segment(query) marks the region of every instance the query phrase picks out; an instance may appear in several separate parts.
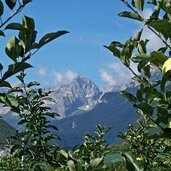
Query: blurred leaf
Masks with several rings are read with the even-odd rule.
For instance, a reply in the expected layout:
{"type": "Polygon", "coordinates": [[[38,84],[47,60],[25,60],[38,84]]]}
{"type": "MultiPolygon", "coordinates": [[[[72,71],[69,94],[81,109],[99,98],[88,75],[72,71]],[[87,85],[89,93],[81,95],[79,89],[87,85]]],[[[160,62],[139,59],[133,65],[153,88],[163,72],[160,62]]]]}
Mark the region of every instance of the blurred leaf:
{"type": "Polygon", "coordinates": [[[12,11],[15,6],[17,1],[18,0],[5,0],[6,3],[8,7],[9,7],[12,11]]]}
{"type": "Polygon", "coordinates": [[[12,96],[7,94],[7,98],[11,105],[11,106],[18,107],[19,104],[18,101],[15,97],[16,96],[12,96]]]}
{"type": "Polygon", "coordinates": [[[138,42],[138,50],[140,54],[145,54],[147,52],[146,47],[146,45],[144,41],[142,40],[138,42]]]}
{"type": "Polygon", "coordinates": [[[125,12],[122,12],[118,14],[119,16],[128,18],[140,21],[143,21],[143,18],[135,13],[131,12],[123,11],[125,12]]]}
{"type": "Polygon", "coordinates": [[[0,36],[4,36],[5,38],[5,35],[3,31],[1,29],[0,32],[0,36]]]}
{"type": "Polygon", "coordinates": [[[100,165],[103,160],[103,158],[96,158],[90,161],[90,166],[88,167],[92,168],[96,168],[100,165]]]}
{"type": "Polygon", "coordinates": [[[23,25],[26,29],[27,28],[31,30],[34,30],[35,28],[35,23],[33,18],[27,16],[23,16],[23,25]]]}
{"type": "Polygon", "coordinates": [[[138,9],[138,10],[143,11],[144,5],[144,0],[132,0],[132,5],[138,9]]]}
{"type": "Polygon", "coordinates": [[[113,43],[111,43],[110,46],[103,46],[110,50],[113,54],[115,56],[120,57],[120,49],[119,51],[113,43]]]}
{"type": "Polygon", "coordinates": [[[4,11],[4,6],[2,1],[0,0],[0,15],[1,17],[4,11]]]}
{"type": "Polygon", "coordinates": [[[157,1],[155,0],[148,0],[148,3],[156,5],[157,3],[157,1]]]}
{"type": "Polygon", "coordinates": [[[6,31],[7,29],[14,30],[24,31],[28,31],[28,28],[27,28],[19,23],[10,23],[5,27],[6,31]]]}
{"type": "Polygon", "coordinates": [[[68,158],[68,153],[64,150],[60,150],[59,153],[63,155],[67,160],[68,158]]]}
{"type": "Polygon", "coordinates": [[[171,32],[168,30],[171,30],[171,25],[169,21],[165,19],[161,20],[157,19],[159,20],[155,20],[150,23],[149,26],[153,27],[156,31],[160,33],[167,39],[171,37],[171,32]]]}
{"type": "Polygon", "coordinates": [[[0,87],[4,87],[11,88],[11,86],[9,82],[5,81],[2,81],[0,78],[0,87]]]}
{"type": "Polygon", "coordinates": [[[0,71],[2,71],[3,70],[3,66],[0,62],[0,71]]]}
{"type": "Polygon", "coordinates": [[[38,44],[39,44],[39,48],[43,46],[53,40],[67,33],[70,33],[68,31],[62,30],[64,31],[59,31],[51,33],[46,34],[46,35],[41,38],[38,44]]]}
{"type": "Polygon", "coordinates": [[[44,127],[48,128],[58,131],[58,128],[56,126],[52,125],[48,125],[44,127]]]}
{"type": "Polygon", "coordinates": [[[136,104],[136,108],[141,109],[139,110],[144,111],[142,112],[149,116],[153,115],[153,107],[149,104],[145,103],[141,103],[137,105],[136,104]]]}
{"type": "Polygon", "coordinates": [[[140,165],[131,153],[127,152],[128,153],[123,153],[122,155],[125,159],[126,163],[126,167],[128,170],[129,171],[144,171],[143,167],[140,165]]]}
{"type": "Polygon", "coordinates": [[[69,167],[69,171],[77,171],[75,169],[75,165],[73,161],[71,160],[70,159],[67,163],[68,167],[69,167]]]}
{"type": "Polygon", "coordinates": [[[14,61],[16,61],[16,59],[20,56],[21,50],[21,46],[19,44],[20,41],[15,37],[13,36],[8,42],[5,49],[7,55],[14,61]]]}
{"type": "Polygon", "coordinates": [[[136,41],[140,41],[140,40],[142,33],[143,29],[141,30],[135,34],[134,39],[136,41]]]}
{"type": "Polygon", "coordinates": [[[137,100],[135,96],[125,91],[122,91],[120,92],[122,96],[123,96],[129,101],[133,104],[136,104],[137,102],[137,100]]]}
{"type": "Polygon", "coordinates": [[[171,81],[171,70],[168,70],[166,73],[165,72],[161,81],[161,86],[160,84],[161,91],[163,91],[164,92],[166,84],[167,81],[171,81]]]}
{"type": "Polygon", "coordinates": [[[46,171],[56,171],[54,167],[51,166],[47,166],[46,169],[46,171]]]}
{"type": "MultiPolygon", "coordinates": [[[[29,68],[33,67],[28,63],[17,62],[8,66],[8,69],[4,74],[2,78],[2,80],[4,80],[19,72],[24,70],[28,68],[29,68]]],[[[0,79],[0,83],[1,85],[1,81],[0,79]]]]}
{"type": "Polygon", "coordinates": [[[26,86],[29,88],[35,86],[39,86],[41,84],[39,82],[33,81],[35,82],[31,82],[26,86]]]}

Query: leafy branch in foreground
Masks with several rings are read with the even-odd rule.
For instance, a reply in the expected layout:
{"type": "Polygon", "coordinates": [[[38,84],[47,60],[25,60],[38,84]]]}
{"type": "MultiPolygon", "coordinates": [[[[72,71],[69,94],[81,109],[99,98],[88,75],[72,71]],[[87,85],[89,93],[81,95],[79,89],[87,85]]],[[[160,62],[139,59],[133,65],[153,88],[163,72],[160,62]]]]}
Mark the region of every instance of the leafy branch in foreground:
{"type": "Polygon", "coordinates": [[[137,88],[134,94],[126,91],[128,90],[121,91],[121,93],[137,110],[140,115],[139,119],[135,125],[130,125],[127,132],[124,134],[120,134],[120,137],[124,139],[129,145],[129,152],[122,155],[126,161],[126,168],[131,171],[144,170],[169,169],[171,166],[171,160],[170,162],[171,153],[170,149],[171,143],[171,133],[170,123],[171,117],[170,102],[170,94],[171,68],[169,64],[171,47],[170,42],[171,36],[170,32],[171,24],[171,1],[159,0],[149,0],[148,3],[154,7],[151,16],[147,19],[143,18],[142,13],[146,4],[144,0],[132,0],[131,4],[124,0],[120,0],[125,3],[132,12],[126,11],[120,13],[119,16],[133,19],[143,23],[155,34],[163,41],[164,45],[159,49],[155,51],[149,52],[148,45],[149,40],[142,39],[142,34],[143,30],[140,30],[132,39],[132,37],[123,43],[116,41],[112,42],[109,46],[104,46],[108,49],[131,71],[133,75],[132,79],[136,82],[137,88]],[[136,63],[137,67],[137,73],[131,67],[130,63],[136,63]]]}

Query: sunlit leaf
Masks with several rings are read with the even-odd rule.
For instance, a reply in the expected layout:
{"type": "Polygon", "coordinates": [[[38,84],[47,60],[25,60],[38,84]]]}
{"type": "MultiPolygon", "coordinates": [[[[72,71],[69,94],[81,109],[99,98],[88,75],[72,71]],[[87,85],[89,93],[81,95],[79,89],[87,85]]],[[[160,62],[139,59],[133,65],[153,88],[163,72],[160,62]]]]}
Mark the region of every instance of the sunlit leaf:
{"type": "Polygon", "coordinates": [[[129,171],[144,171],[143,167],[141,166],[131,153],[128,152],[121,155],[125,158],[126,162],[126,167],[128,170],[129,171]]]}
{"type": "Polygon", "coordinates": [[[138,9],[138,10],[143,11],[144,5],[144,0],[132,0],[132,5],[138,9]]]}
{"type": "Polygon", "coordinates": [[[13,60],[16,61],[16,59],[20,56],[21,50],[21,45],[20,47],[19,42],[20,42],[14,35],[8,42],[5,49],[6,54],[13,60]]]}
{"type": "Polygon", "coordinates": [[[73,161],[71,160],[70,159],[67,163],[69,170],[70,171],[77,171],[75,169],[75,165],[73,161]]]}

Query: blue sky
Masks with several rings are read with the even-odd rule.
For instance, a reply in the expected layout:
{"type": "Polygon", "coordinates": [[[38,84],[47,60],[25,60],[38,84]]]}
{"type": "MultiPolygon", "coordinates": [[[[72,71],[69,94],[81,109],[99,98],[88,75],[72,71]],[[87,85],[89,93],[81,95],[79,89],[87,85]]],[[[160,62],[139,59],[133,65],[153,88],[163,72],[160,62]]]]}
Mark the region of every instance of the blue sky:
{"type": "MultiPolygon", "coordinates": [[[[33,0],[33,2],[28,5],[22,13],[23,14],[34,18],[36,23],[36,28],[38,31],[38,39],[48,32],[53,32],[59,30],[66,30],[70,32],[44,47],[34,56],[32,58],[30,62],[35,67],[28,72],[28,80],[36,80],[41,82],[42,86],[59,86],[68,83],[78,75],[81,75],[89,78],[94,81],[96,85],[100,87],[109,86],[117,86],[130,80],[130,75],[127,71],[109,51],[102,46],[106,45],[115,40],[123,41],[135,33],[141,26],[133,21],[118,17],[117,14],[122,11],[127,9],[120,0],[97,0],[99,1],[91,0],[60,0],[54,1],[42,0],[44,1],[33,0]]],[[[147,9],[147,13],[150,13],[150,9],[147,9]]]]}

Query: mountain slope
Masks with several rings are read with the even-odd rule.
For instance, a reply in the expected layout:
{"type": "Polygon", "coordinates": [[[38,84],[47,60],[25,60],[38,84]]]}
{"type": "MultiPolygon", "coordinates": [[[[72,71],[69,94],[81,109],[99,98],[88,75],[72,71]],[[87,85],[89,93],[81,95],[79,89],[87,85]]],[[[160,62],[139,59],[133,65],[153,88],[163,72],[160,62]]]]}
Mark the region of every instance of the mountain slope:
{"type": "Polygon", "coordinates": [[[59,133],[58,133],[62,140],[61,142],[57,142],[68,148],[72,147],[78,144],[82,141],[82,135],[86,133],[87,132],[93,132],[95,131],[95,127],[97,124],[101,124],[103,126],[107,127],[112,126],[113,128],[106,137],[109,143],[113,143],[117,141],[117,133],[126,131],[126,126],[127,128],[128,124],[136,120],[138,116],[137,115],[135,109],[122,97],[121,97],[119,92],[110,92],[112,93],[107,93],[102,96],[102,101],[101,103],[96,105],[96,107],[89,111],[83,113],[79,115],[73,116],[59,120],[58,120],[51,122],[59,128],[59,133]]]}
{"type": "Polygon", "coordinates": [[[15,134],[16,130],[2,119],[0,119],[0,131],[1,129],[0,134],[0,147],[3,147],[4,145],[5,142],[6,144],[6,138],[7,138],[15,134]]]}

